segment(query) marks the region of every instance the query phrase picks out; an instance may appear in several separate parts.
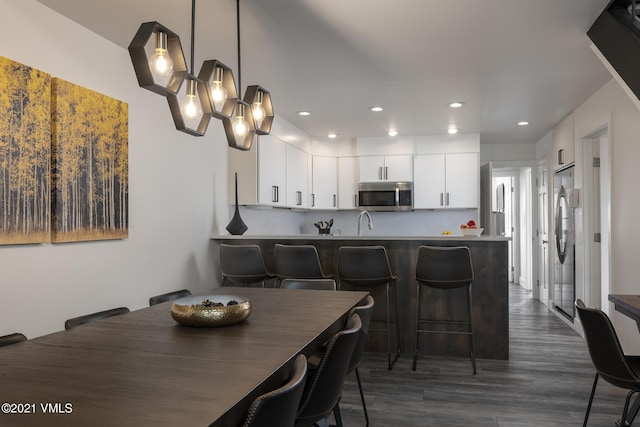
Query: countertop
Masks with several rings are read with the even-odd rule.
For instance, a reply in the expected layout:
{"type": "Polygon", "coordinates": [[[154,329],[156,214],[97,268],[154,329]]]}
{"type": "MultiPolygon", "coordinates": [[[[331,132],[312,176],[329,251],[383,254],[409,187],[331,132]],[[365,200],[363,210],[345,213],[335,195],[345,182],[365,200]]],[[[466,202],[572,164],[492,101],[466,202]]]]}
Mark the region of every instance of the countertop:
{"type": "Polygon", "coordinates": [[[267,240],[308,240],[312,239],[325,240],[361,240],[365,241],[369,240],[382,241],[414,241],[418,240],[443,241],[508,241],[512,238],[501,236],[465,236],[459,235],[411,236],[383,236],[365,235],[361,236],[345,235],[329,235],[307,234],[301,234],[297,235],[210,235],[211,240],[254,240],[258,239],[267,240]]]}

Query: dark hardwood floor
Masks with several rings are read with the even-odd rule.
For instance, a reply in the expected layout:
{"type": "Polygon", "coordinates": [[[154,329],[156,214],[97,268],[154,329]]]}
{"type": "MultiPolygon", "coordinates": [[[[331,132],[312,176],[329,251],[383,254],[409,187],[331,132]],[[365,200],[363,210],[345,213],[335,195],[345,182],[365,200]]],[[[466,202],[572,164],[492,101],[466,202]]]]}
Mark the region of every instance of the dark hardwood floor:
{"type": "MultiPolygon", "coordinates": [[[[411,370],[412,361],[408,351],[399,359],[391,372],[386,369],[386,354],[367,353],[359,369],[367,402],[371,426],[413,426],[446,427],[452,426],[531,427],[581,426],[595,373],[583,339],[518,285],[510,285],[510,361],[478,359],[477,364],[477,375],[473,377],[469,358],[420,357],[416,372],[411,370]]],[[[588,426],[614,426],[622,411],[626,392],[599,380],[588,426]]],[[[355,375],[351,374],[346,381],[341,404],[344,426],[363,426],[364,422],[355,375]]]]}

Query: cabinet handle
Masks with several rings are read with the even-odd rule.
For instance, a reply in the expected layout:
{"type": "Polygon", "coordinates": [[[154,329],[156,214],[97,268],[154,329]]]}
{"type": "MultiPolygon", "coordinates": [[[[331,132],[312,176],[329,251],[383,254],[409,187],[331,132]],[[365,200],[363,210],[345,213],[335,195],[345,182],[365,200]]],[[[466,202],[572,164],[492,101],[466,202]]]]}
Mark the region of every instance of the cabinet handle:
{"type": "Polygon", "coordinates": [[[335,193],[333,196],[333,207],[336,207],[337,203],[337,197],[335,193]]]}
{"type": "Polygon", "coordinates": [[[311,206],[314,207],[315,207],[315,194],[313,193],[311,193],[311,197],[312,201],[311,206]]]}
{"type": "Polygon", "coordinates": [[[444,204],[444,193],[440,193],[440,206],[443,206],[444,204]]]}
{"type": "Polygon", "coordinates": [[[383,175],[382,171],[383,169],[381,165],[378,169],[378,177],[381,181],[383,179],[383,175]]]}
{"type": "Polygon", "coordinates": [[[448,207],[450,203],[449,200],[449,194],[447,191],[446,196],[446,204],[448,207]]]}
{"type": "Polygon", "coordinates": [[[277,186],[272,186],[272,202],[274,202],[274,203],[278,201],[277,198],[277,186]]]}
{"type": "Polygon", "coordinates": [[[558,163],[559,165],[563,165],[564,163],[564,149],[560,149],[559,151],[558,149],[558,163]]]}
{"type": "Polygon", "coordinates": [[[384,179],[387,180],[388,178],[388,167],[385,166],[384,169],[384,179]]]}
{"type": "Polygon", "coordinates": [[[358,207],[358,194],[354,194],[354,207],[358,207]]]}
{"type": "Polygon", "coordinates": [[[302,195],[301,191],[297,191],[296,194],[297,199],[296,203],[298,206],[302,205],[302,195]]]}

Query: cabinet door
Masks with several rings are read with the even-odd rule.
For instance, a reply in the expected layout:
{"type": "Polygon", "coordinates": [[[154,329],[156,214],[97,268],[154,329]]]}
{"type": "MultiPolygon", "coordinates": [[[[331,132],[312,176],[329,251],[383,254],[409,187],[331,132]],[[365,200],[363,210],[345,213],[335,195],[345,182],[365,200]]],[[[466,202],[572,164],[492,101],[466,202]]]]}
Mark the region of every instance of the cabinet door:
{"type": "Polygon", "coordinates": [[[316,209],[337,209],[337,160],[335,157],[313,156],[312,189],[312,193],[311,208],[316,209]]]}
{"type": "Polygon", "coordinates": [[[446,154],[446,173],[445,177],[446,183],[446,193],[445,202],[448,208],[477,208],[479,204],[479,162],[477,153],[461,153],[457,154],[446,154]]]}
{"type": "Polygon", "coordinates": [[[433,209],[445,207],[445,154],[429,154],[427,155],[416,155],[414,158],[414,209],[433,209]]]}
{"type": "Polygon", "coordinates": [[[359,175],[358,170],[358,157],[342,157],[338,159],[338,209],[357,209],[358,182],[359,175]]]}
{"type": "Polygon", "coordinates": [[[307,153],[287,143],[286,148],[286,206],[294,208],[307,208],[308,191],[307,184],[307,153]]]}
{"type": "Polygon", "coordinates": [[[359,172],[360,182],[378,182],[383,181],[384,177],[384,156],[360,156],[359,159],[359,172]]]}
{"type": "Polygon", "coordinates": [[[411,155],[393,155],[389,156],[385,156],[384,163],[384,171],[383,176],[386,181],[397,182],[406,181],[410,182],[413,181],[413,160],[411,155]]]}
{"type": "Polygon", "coordinates": [[[260,136],[258,148],[258,203],[262,205],[279,206],[285,206],[286,198],[286,143],[271,135],[260,136]]]}
{"type": "Polygon", "coordinates": [[[569,115],[558,124],[552,131],[552,141],[554,152],[552,160],[554,166],[554,170],[564,167],[575,160],[574,149],[574,124],[573,115],[569,115]]]}

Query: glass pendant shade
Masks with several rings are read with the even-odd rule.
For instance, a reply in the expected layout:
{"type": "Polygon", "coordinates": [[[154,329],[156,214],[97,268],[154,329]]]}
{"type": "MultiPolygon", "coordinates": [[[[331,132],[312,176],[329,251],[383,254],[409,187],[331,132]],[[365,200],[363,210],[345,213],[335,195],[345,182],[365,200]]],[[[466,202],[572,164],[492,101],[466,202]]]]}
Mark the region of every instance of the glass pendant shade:
{"type": "Polygon", "coordinates": [[[167,28],[155,21],[142,24],[130,44],[128,48],[139,86],[164,96],[177,93],[187,72],[187,68],[179,37],[167,28]]]}
{"type": "Polygon", "coordinates": [[[248,86],[243,101],[251,106],[254,127],[257,135],[265,135],[269,134],[273,123],[274,115],[270,92],[263,88],[257,85],[251,85],[253,86],[248,86]]]}
{"type": "Polygon", "coordinates": [[[245,102],[238,100],[235,108],[233,117],[223,119],[223,124],[228,143],[230,147],[242,150],[248,150],[251,148],[256,132],[253,124],[254,122],[250,105],[245,102]]]}
{"type": "Polygon", "coordinates": [[[212,112],[210,94],[208,87],[203,81],[198,79],[191,75],[187,75],[184,83],[177,95],[173,95],[167,96],[167,98],[176,129],[190,134],[196,136],[201,136],[205,133],[211,118],[212,112]]]}
{"type": "Polygon", "coordinates": [[[227,66],[216,60],[206,60],[203,64],[199,73],[198,78],[205,82],[209,89],[212,102],[212,116],[218,118],[230,118],[233,114],[237,98],[237,93],[236,86],[232,70],[227,66]]]}

